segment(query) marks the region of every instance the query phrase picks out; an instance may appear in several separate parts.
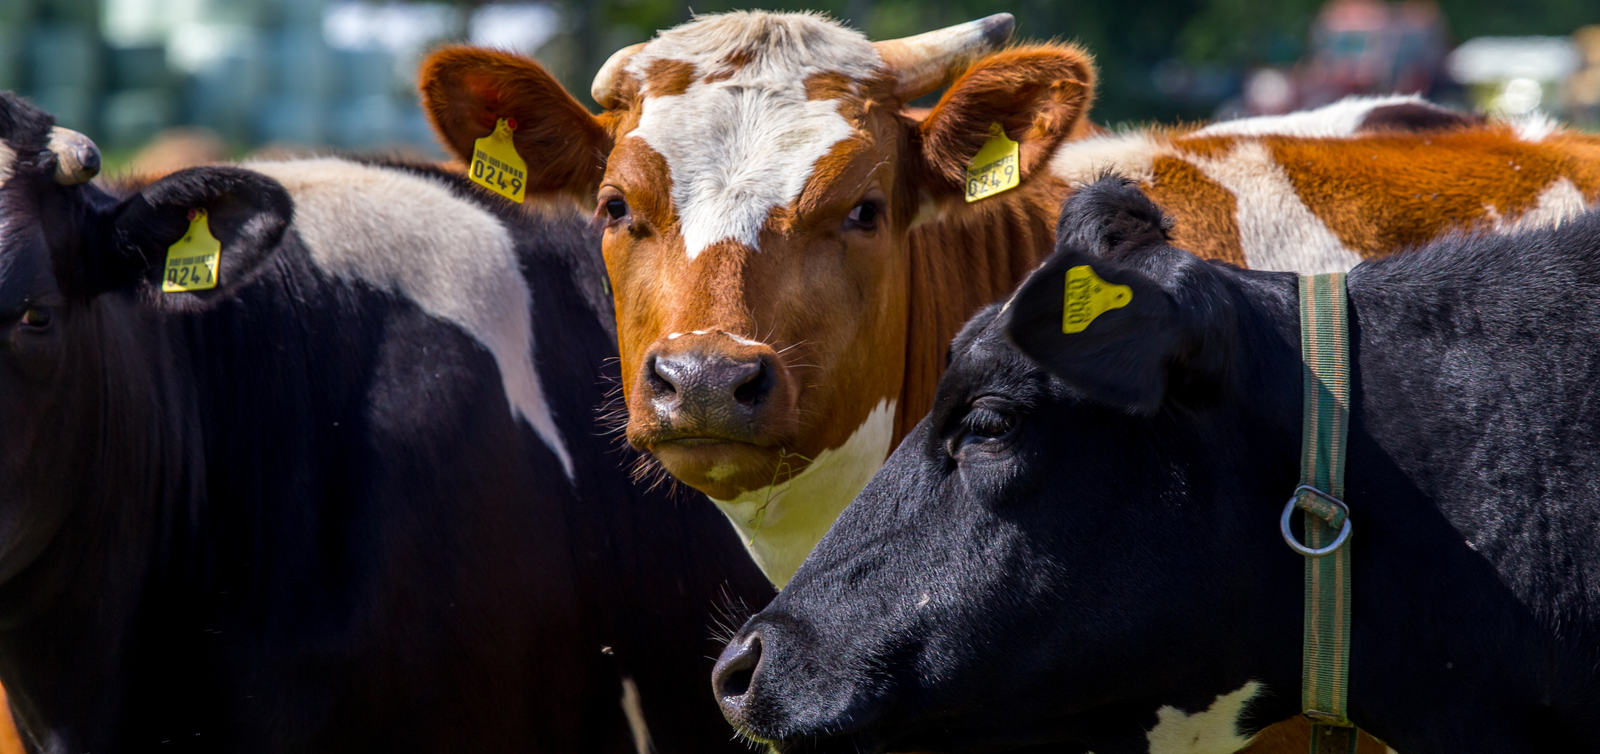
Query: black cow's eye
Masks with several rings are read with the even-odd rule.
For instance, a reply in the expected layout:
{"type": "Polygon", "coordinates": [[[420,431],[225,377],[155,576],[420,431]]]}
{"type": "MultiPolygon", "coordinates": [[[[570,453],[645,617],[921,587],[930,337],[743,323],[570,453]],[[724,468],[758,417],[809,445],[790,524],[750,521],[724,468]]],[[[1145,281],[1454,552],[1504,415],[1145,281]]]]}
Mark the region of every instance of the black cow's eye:
{"type": "Polygon", "coordinates": [[[853,208],[847,218],[847,225],[854,228],[866,230],[874,229],[881,211],[877,203],[870,201],[864,201],[853,208]]]}
{"type": "Polygon", "coordinates": [[[20,319],[23,325],[31,328],[40,329],[48,327],[52,321],[52,315],[48,309],[39,307],[31,307],[26,309],[20,319]]]}
{"type": "Polygon", "coordinates": [[[613,197],[605,202],[604,207],[609,218],[614,221],[620,220],[627,216],[629,209],[627,202],[619,197],[613,197]]]}
{"type": "Polygon", "coordinates": [[[1003,440],[1011,436],[1017,425],[1017,415],[1008,408],[991,399],[979,399],[962,420],[950,441],[949,450],[953,456],[967,446],[1003,440]]]}

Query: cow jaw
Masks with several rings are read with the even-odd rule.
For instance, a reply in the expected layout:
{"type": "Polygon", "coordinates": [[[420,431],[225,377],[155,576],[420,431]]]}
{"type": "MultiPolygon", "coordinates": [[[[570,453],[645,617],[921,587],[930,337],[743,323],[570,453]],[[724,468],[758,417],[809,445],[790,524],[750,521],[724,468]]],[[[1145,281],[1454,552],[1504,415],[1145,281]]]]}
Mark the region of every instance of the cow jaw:
{"type": "Polygon", "coordinates": [[[893,439],[897,401],[883,398],[843,445],[823,451],[800,473],[783,482],[742,493],[728,500],[710,498],[727,516],[758,566],[777,587],[783,587],[848,503],[852,501],[888,457],[893,439]]]}

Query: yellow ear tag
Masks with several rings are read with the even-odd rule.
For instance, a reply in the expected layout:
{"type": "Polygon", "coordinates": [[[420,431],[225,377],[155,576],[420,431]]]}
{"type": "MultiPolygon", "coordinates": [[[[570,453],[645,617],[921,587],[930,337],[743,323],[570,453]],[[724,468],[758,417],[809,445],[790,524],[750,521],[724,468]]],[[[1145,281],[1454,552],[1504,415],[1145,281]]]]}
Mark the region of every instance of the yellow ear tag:
{"type": "Polygon", "coordinates": [[[220,241],[214,237],[209,229],[206,211],[195,209],[189,212],[190,226],[183,237],[168,249],[163,276],[162,291],[166,293],[206,290],[217,287],[221,247],[220,241]]]}
{"type": "Polygon", "coordinates": [[[1089,265],[1080,265],[1068,269],[1065,280],[1065,299],[1063,317],[1063,333],[1078,333],[1086,329],[1098,316],[1107,311],[1125,306],[1132,301],[1131,287],[1109,283],[1099,278],[1089,265]]]}
{"type": "Polygon", "coordinates": [[[512,135],[516,128],[516,120],[503,118],[498,120],[494,131],[488,136],[476,140],[470,168],[470,176],[472,181],[515,202],[522,202],[525,195],[526,173],[526,164],[514,147],[512,135]]]}
{"type": "Polygon", "coordinates": [[[1017,187],[1020,181],[1019,143],[1009,139],[999,123],[992,123],[989,129],[991,137],[979,150],[968,167],[965,194],[966,201],[970,203],[1002,192],[1017,187]]]}

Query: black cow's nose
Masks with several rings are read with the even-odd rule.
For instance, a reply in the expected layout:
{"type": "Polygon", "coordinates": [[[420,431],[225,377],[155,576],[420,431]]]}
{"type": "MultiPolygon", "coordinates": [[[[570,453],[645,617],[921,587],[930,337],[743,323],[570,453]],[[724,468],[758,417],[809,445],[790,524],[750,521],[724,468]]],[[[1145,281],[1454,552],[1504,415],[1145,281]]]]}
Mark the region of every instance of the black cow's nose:
{"type": "Polygon", "coordinates": [[[667,355],[652,356],[650,366],[650,381],[658,396],[676,395],[681,400],[717,404],[731,400],[745,407],[751,407],[765,399],[771,391],[773,383],[772,370],[765,357],[759,356],[746,359],[735,359],[693,351],[686,351],[667,355]]]}
{"type": "Polygon", "coordinates": [[[729,644],[718,659],[713,672],[713,690],[725,716],[731,720],[738,719],[743,712],[744,704],[759,666],[762,654],[762,641],[759,633],[752,633],[741,641],[729,644]]]}

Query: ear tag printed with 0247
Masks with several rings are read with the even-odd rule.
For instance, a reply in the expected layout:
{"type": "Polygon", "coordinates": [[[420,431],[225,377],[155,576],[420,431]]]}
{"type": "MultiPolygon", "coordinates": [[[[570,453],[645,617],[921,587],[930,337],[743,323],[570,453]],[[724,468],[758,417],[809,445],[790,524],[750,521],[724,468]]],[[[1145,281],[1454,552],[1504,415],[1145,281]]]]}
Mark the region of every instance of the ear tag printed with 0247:
{"type": "Polygon", "coordinates": [[[495,129],[490,135],[476,140],[470,167],[470,177],[472,181],[515,202],[522,202],[525,194],[527,172],[526,163],[517,152],[511,137],[516,128],[516,119],[500,118],[497,122],[495,129]]]}
{"type": "Polygon", "coordinates": [[[989,129],[990,138],[975,155],[966,171],[965,196],[967,202],[974,202],[1016,187],[1020,181],[1019,143],[1009,139],[999,123],[992,123],[989,129]]]}
{"type": "Polygon", "coordinates": [[[163,273],[162,292],[167,293],[206,290],[217,287],[221,247],[221,242],[213,236],[209,229],[206,211],[198,209],[191,209],[188,216],[190,225],[184,236],[168,249],[163,273]]]}
{"type": "Polygon", "coordinates": [[[1131,302],[1132,292],[1130,287],[1110,283],[1099,278],[1089,265],[1079,265],[1069,269],[1065,277],[1065,292],[1063,316],[1063,333],[1068,334],[1082,332],[1099,316],[1107,311],[1123,307],[1131,302]]]}

